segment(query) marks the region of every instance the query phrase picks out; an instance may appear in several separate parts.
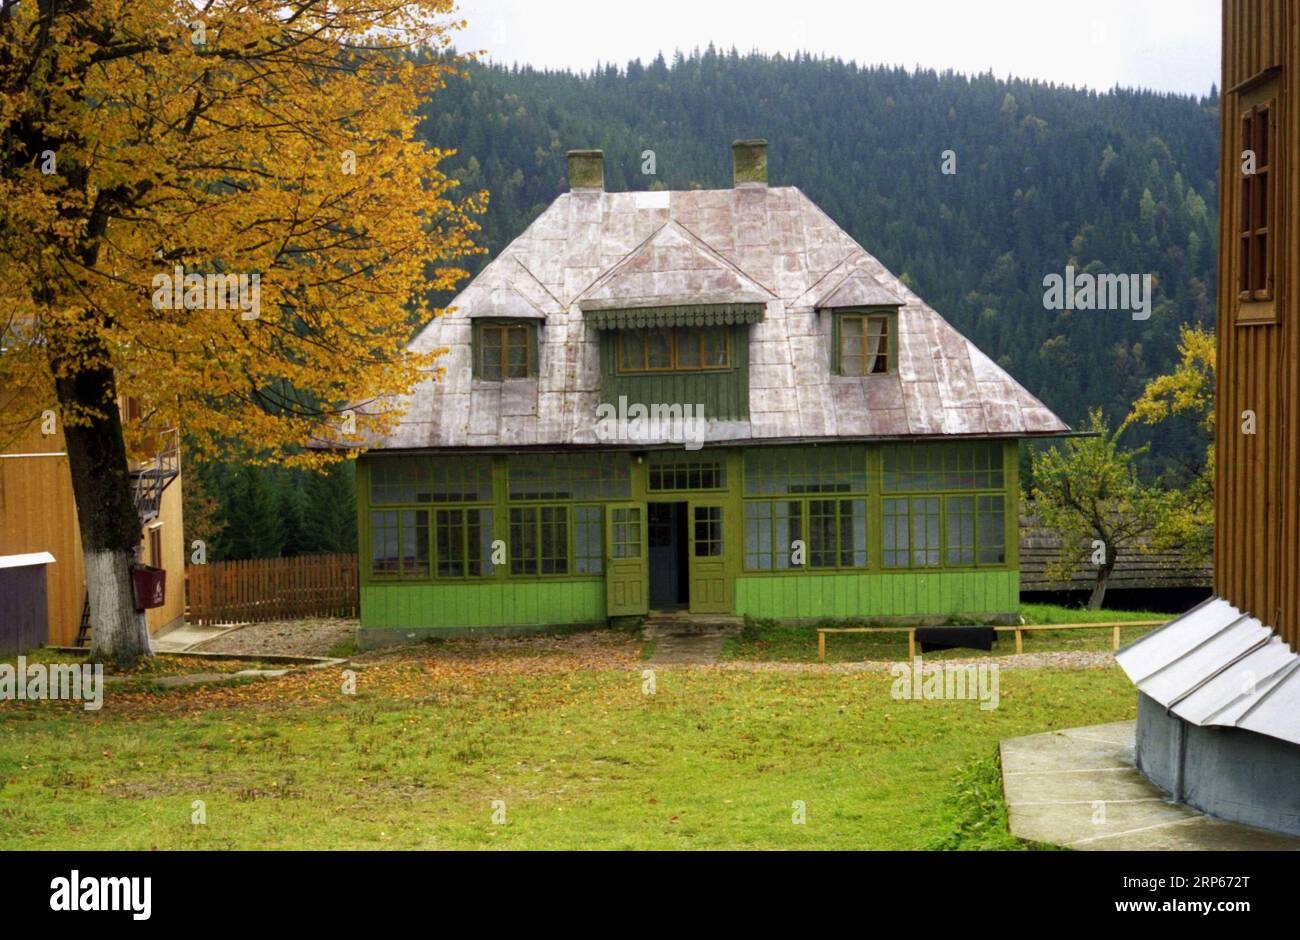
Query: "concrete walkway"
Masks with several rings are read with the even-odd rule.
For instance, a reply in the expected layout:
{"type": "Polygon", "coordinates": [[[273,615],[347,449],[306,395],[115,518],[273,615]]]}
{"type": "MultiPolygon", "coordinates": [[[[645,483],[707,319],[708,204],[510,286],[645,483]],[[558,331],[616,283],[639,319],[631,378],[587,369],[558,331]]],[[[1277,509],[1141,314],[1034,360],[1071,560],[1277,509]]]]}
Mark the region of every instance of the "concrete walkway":
{"type": "Polygon", "coordinates": [[[714,634],[692,635],[673,634],[659,637],[655,641],[656,645],[649,661],[649,665],[716,665],[726,637],[714,634]]]}
{"type": "Polygon", "coordinates": [[[192,649],[200,644],[221,636],[238,628],[230,625],[214,626],[201,626],[185,624],[152,639],[153,651],[157,654],[183,652],[192,649]]]}
{"type": "Polygon", "coordinates": [[[1207,817],[1196,811],[1168,801],[1134,766],[1135,722],[1129,721],[1036,734],[1000,742],[1004,791],[1012,834],[1019,838],[1085,850],[1300,850],[1300,839],[1207,817]]]}

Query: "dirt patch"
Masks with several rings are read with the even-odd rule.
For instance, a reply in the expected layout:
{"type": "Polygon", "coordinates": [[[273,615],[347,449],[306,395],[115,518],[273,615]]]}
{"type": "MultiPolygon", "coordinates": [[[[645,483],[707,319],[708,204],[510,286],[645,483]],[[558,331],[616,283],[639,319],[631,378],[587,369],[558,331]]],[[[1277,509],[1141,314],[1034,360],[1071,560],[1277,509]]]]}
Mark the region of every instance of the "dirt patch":
{"type": "Polygon", "coordinates": [[[252,656],[273,654],[311,656],[327,656],[330,650],[355,636],[358,620],[346,618],[319,618],[245,625],[194,647],[198,651],[252,656]]]}

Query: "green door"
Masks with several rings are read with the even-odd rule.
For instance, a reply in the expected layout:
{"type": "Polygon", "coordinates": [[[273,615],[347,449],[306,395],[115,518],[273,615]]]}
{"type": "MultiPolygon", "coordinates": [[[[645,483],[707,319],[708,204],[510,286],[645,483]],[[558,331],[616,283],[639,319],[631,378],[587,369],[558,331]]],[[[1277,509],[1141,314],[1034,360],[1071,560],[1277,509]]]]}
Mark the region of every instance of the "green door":
{"type": "Polygon", "coordinates": [[[606,569],[607,616],[629,616],[643,614],[648,611],[647,598],[646,534],[643,504],[613,504],[606,507],[606,543],[609,547],[606,569]]]}
{"type": "Polygon", "coordinates": [[[692,613],[728,613],[732,612],[731,581],[727,571],[724,516],[725,508],[721,502],[692,500],[689,505],[689,573],[690,579],[689,608],[692,613]]]}

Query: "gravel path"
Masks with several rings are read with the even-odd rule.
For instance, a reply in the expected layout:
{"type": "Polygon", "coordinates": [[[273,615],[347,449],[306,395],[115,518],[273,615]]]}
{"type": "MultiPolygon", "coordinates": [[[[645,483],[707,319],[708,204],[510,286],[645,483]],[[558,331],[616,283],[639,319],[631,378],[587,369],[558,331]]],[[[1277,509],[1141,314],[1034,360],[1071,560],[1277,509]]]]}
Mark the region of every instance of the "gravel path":
{"type": "Polygon", "coordinates": [[[333,618],[319,618],[245,625],[192,648],[199,651],[251,655],[279,654],[285,655],[326,656],[333,647],[354,636],[358,623],[355,619],[333,618]]]}
{"type": "MultiPolygon", "coordinates": [[[[1105,668],[1116,664],[1111,651],[1059,651],[988,657],[973,657],[957,659],[922,659],[927,664],[957,663],[963,665],[995,664],[1001,669],[1063,668],[1068,669],[1105,668]]],[[[889,672],[894,662],[874,661],[829,664],[786,662],[725,661],[718,664],[718,668],[745,671],[848,673],[855,672],[889,672]]]]}

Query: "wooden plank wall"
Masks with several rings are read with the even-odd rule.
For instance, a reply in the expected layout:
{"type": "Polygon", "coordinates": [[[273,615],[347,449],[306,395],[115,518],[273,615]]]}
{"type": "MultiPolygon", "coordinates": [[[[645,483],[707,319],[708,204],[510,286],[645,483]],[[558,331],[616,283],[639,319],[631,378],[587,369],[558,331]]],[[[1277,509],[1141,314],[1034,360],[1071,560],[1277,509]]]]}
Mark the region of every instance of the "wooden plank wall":
{"type": "Polygon", "coordinates": [[[186,572],[189,623],[197,624],[264,622],[310,617],[357,617],[359,602],[357,557],[354,553],[235,561],[189,566],[186,572]]]}
{"type": "Polygon", "coordinates": [[[1300,648],[1300,425],[1300,369],[1297,365],[1296,320],[1296,278],[1300,276],[1300,228],[1293,219],[1300,206],[1300,67],[1300,3],[1295,0],[1224,0],[1223,88],[1218,311],[1218,400],[1215,592],[1279,630],[1293,648],[1300,648]],[[1272,172],[1276,174],[1274,218],[1276,323],[1246,325],[1235,322],[1238,244],[1240,149],[1240,103],[1234,88],[1271,68],[1280,68],[1277,126],[1272,146],[1272,172]],[[1254,410],[1258,422],[1256,435],[1242,434],[1242,411],[1254,410]]]}

